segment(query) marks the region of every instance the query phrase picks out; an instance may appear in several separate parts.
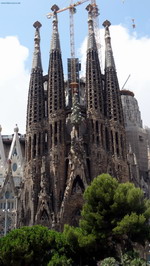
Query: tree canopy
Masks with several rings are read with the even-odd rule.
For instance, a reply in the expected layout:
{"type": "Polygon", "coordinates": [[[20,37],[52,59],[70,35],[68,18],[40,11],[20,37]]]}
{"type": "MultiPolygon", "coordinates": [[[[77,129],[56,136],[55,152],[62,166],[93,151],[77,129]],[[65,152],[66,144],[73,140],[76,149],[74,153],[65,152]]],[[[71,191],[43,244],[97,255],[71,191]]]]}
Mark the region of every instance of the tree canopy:
{"type": "Polygon", "coordinates": [[[39,225],[28,227],[24,227],[12,231],[0,239],[0,265],[31,266],[43,266],[47,265],[52,266],[66,266],[85,265],[92,266],[97,265],[98,261],[104,261],[102,265],[108,265],[110,261],[112,264],[119,260],[120,265],[129,265],[127,264],[121,264],[123,259],[130,265],[143,265],[143,262],[138,257],[126,256],[127,252],[133,252],[137,243],[144,246],[145,242],[150,240],[150,228],[149,224],[150,212],[150,201],[144,198],[143,191],[136,187],[131,183],[120,183],[114,178],[107,174],[102,174],[93,180],[91,184],[86,190],[84,194],[84,198],[85,202],[83,206],[79,227],[73,227],[66,225],[62,233],[54,231],[39,225]]]}
{"type": "Polygon", "coordinates": [[[66,226],[64,231],[65,237],[75,254],[79,254],[80,259],[84,264],[82,265],[97,265],[97,261],[107,257],[114,257],[118,259],[125,253],[129,251],[133,251],[137,243],[144,246],[146,240],[149,240],[150,236],[150,228],[149,224],[150,212],[150,201],[144,198],[143,192],[140,188],[136,188],[133,183],[120,183],[114,178],[107,174],[102,174],[93,180],[90,186],[85,190],[84,197],[85,203],[83,206],[79,228],[75,228],[68,226],[66,226]]]}
{"type": "Polygon", "coordinates": [[[149,225],[150,211],[150,201],[144,198],[144,193],[140,188],[136,188],[133,183],[120,183],[114,178],[107,174],[102,174],[93,180],[91,184],[87,189],[84,194],[85,203],[83,207],[82,214],[82,218],[80,222],[80,226],[82,230],[85,235],[92,235],[99,244],[101,243],[104,248],[105,245],[107,250],[109,246],[115,248],[117,243],[120,243],[122,248],[126,249],[131,248],[132,242],[138,242],[144,245],[145,241],[149,238],[150,229],[149,225]]]}
{"type": "MultiPolygon", "coordinates": [[[[66,242],[64,238],[64,235],[60,233],[39,225],[29,227],[21,227],[23,228],[13,230],[4,237],[0,239],[0,265],[26,266],[33,265],[39,266],[48,265],[49,260],[57,261],[56,257],[62,258],[62,261],[65,260],[66,253],[67,251],[67,247],[66,242]]],[[[56,263],[55,265],[61,265],[56,263]]],[[[68,265],[66,264],[60,264],[63,265],[68,265]]]]}

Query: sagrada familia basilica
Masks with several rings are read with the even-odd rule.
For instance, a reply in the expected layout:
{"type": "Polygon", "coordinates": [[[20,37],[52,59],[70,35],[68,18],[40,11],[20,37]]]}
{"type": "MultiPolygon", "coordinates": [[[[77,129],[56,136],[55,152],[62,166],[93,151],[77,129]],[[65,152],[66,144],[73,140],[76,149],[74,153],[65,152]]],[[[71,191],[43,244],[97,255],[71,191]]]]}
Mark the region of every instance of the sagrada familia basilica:
{"type": "Polygon", "coordinates": [[[93,5],[87,5],[88,27],[88,38],[86,56],[86,76],[84,80],[79,77],[80,65],[78,58],[69,58],[68,63],[68,81],[64,81],[63,65],[59,35],[57,14],[58,8],[55,4],[52,8],[53,14],[51,44],[48,71],[47,75],[43,75],[40,47],[40,33],[41,23],[37,21],[33,25],[35,30],[33,60],[32,65],[28,95],[26,129],[26,135],[20,135],[17,125],[12,136],[1,135],[2,128],[0,128],[0,235],[4,235],[10,230],[24,225],[28,226],[39,224],[61,231],[66,223],[77,227],[83,203],[83,192],[95,177],[102,173],[108,173],[115,177],[121,182],[131,181],[144,190],[145,196],[149,197],[149,181],[150,159],[149,151],[150,133],[143,128],[138,104],[132,92],[124,90],[120,91],[111,43],[110,28],[111,23],[107,20],[103,23],[105,31],[105,61],[104,74],[102,74],[95,35],[92,15],[93,5]]]}

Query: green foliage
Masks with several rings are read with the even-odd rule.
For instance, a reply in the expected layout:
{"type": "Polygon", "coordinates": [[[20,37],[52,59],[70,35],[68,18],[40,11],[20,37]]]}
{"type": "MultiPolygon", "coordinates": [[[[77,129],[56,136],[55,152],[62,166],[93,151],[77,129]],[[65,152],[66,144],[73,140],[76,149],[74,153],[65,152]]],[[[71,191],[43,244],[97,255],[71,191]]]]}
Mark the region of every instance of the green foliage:
{"type": "Polygon", "coordinates": [[[61,255],[65,253],[65,240],[62,234],[41,226],[37,225],[37,226],[28,227],[24,227],[12,231],[4,237],[0,239],[0,257],[1,265],[14,265],[12,266],[34,265],[38,266],[45,265],[49,262],[54,255],[56,253],[61,255]]]}
{"type": "Polygon", "coordinates": [[[47,228],[40,226],[24,227],[12,231],[4,237],[0,239],[0,265],[14,266],[43,266],[47,265],[52,266],[70,266],[81,265],[96,266],[98,261],[104,259],[101,265],[116,265],[119,260],[119,265],[126,266],[144,266],[143,261],[137,256],[126,253],[134,250],[134,241],[143,244],[150,239],[150,228],[148,222],[150,218],[150,201],[145,199],[142,191],[129,182],[125,183],[120,183],[114,178],[107,174],[103,174],[93,180],[91,184],[86,190],[84,194],[85,203],[83,207],[79,228],[75,228],[68,225],[65,226],[63,233],[56,232],[47,228]]]}
{"type": "Polygon", "coordinates": [[[92,235],[85,236],[82,231],[81,228],[77,228],[69,226],[70,225],[65,225],[64,231],[63,233],[65,236],[66,241],[68,245],[69,249],[68,257],[71,257],[75,265],[92,265],[92,266],[96,265],[96,262],[94,256],[95,237],[94,239],[92,235]]]}
{"type": "Polygon", "coordinates": [[[135,186],[129,182],[125,183],[120,183],[114,178],[107,174],[103,174],[95,178],[91,184],[87,189],[84,194],[84,198],[86,202],[83,207],[82,216],[80,223],[80,225],[85,234],[91,234],[96,237],[96,239],[102,242],[107,239],[120,239],[120,236],[125,235],[129,239],[133,241],[141,241],[141,236],[144,242],[149,234],[149,229],[148,220],[150,217],[150,202],[144,198],[143,192],[139,188],[135,188],[135,186]]]}
{"type": "Polygon", "coordinates": [[[145,266],[147,265],[145,260],[144,260],[140,258],[139,257],[137,253],[126,253],[122,256],[120,264],[116,259],[112,257],[106,258],[102,261],[100,265],[103,266],[120,266],[118,265],[123,266],[145,266]]]}
{"type": "Polygon", "coordinates": [[[48,266],[71,266],[73,262],[72,259],[68,259],[65,255],[61,255],[61,256],[57,253],[55,254],[54,255],[51,260],[48,264],[48,266]]]}
{"type": "Polygon", "coordinates": [[[127,253],[126,253],[122,256],[121,261],[121,265],[124,266],[145,266],[147,265],[145,260],[141,259],[138,254],[139,253],[133,252],[129,252],[127,253]]]}
{"type": "Polygon", "coordinates": [[[115,259],[116,258],[110,257],[109,258],[105,258],[101,263],[101,266],[117,266],[118,265],[115,259]]]}
{"type": "Polygon", "coordinates": [[[113,180],[108,174],[104,174],[99,177],[95,178],[91,184],[87,189],[84,194],[84,198],[86,202],[83,207],[82,215],[82,219],[80,223],[81,228],[87,232],[87,233],[91,233],[95,235],[98,234],[97,237],[101,239],[101,238],[105,238],[110,231],[110,227],[111,223],[110,223],[112,216],[111,206],[113,203],[113,197],[118,184],[117,180],[113,178],[113,180]],[[104,229],[106,230],[101,230],[104,229]]]}
{"type": "Polygon", "coordinates": [[[92,235],[84,235],[80,227],[76,228],[68,225],[65,225],[63,234],[64,233],[66,240],[69,245],[71,249],[74,253],[79,252],[81,248],[85,248],[85,246],[87,251],[88,247],[90,250],[95,243],[95,237],[92,235]]]}

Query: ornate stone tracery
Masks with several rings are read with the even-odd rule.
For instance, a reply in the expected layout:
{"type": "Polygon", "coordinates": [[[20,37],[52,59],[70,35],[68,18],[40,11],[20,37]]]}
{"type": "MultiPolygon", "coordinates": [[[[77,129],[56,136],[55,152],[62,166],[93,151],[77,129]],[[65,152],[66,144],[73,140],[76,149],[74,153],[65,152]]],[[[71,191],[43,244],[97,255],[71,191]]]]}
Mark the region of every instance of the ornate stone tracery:
{"type": "Polygon", "coordinates": [[[123,143],[125,139],[119,88],[112,50],[111,46],[109,30],[110,23],[105,22],[106,58],[105,75],[101,75],[101,70],[94,30],[92,14],[92,6],[88,5],[87,9],[88,13],[88,39],[86,69],[86,81],[81,83],[85,90],[85,93],[81,92],[81,85],[79,75],[79,61],[75,58],[68,59],[68,69],[69,69],[67,90],[69,94],[69,102],[66,106],[65,99],[65,92],[63,70],[58,27],[57,13],[59,9],[55,4],[52,8],[53,13],[52,34],[48,75],[43,76],[40,49],[40,39],[39,30],[41,25],[38,21],[34,25],[36,30],[35,35],[35,44],[28,100],[27,124],[26,145],[26,162],[24,175],[25,175],[23,191],[21,196],[22,204],[20,207],[24,213],[22,219],[29,225],[39,223],[62,231],[64,223],[68,223],[73,225],[78,223],[83,202],[83,192],[91,181],[99,174],[106,172],[110,172],[120,180],[124,180],[128,179],[125,146],[123,143]],[[26,191],[28,191],[28,200],[26,200],[26,191]],[[84,94],[85,100],[82,99],[84,94]]]}

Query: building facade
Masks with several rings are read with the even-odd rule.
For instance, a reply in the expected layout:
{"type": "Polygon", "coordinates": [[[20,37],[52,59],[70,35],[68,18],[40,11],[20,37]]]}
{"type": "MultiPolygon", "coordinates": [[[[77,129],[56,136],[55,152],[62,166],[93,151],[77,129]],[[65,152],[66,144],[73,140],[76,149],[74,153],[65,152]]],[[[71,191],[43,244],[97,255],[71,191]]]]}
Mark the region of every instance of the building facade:
{"type": "Polygon", "coordinates": [[[18,132],[19,130],[17,125],[14,130],[14,134],[9,136],[7,135],[1,135],[2,128],[0,128],[0,236],[4,235],[11,230],[17,227],[18,207],[18,203],[20,196],[22,178],[23,178],[24,163],[25,139],[24,135],[20,135],[18,132]]]}
{"type": "Polygon", "coordinates": [[[88,38],[86,68],[86,77],[85,84],[80,85],[85,87],[85,100],[81,99],[81,95],[79,78],[79,64],[78,59],[72,58],[68,60],[68,104],[66,104],[65,89],[62,60],[59,36],[57,14],[58,8],[55,4],[52,8],[54,13],[53,18],[53,25],[50,54],[48,72],[47,76],[43,76],[40,47],[40,29],[41,25],[38,21],[34,23],[35,31],[33,61],[30,80],[28,99],[26,137],[26,145],[23,186],[19,202],[18,226],[26,225],[41,224],[58,230],[62,230],[64,224],[78,225],[81,210],[83,203],[83,193],[88,184],[99,174],[106,172],[116,177],[119,181],[123,182],[128,180],[128,171],[124,122],[122,106],[115,64],[111,44],[111,40],[109,31],[110,21],[104,21],[106,50],[105,55],[105,74],[101,75],[101,69],[95,37],[92,16],[92,5],[87,6],[88,16],[88,38]]]}
{"type": "Polygon", "coordinates": [[[138,103],[134,95],[134,93],[128,90],[121,90],[121,97],[123,109],[125,125],[127,145],[128,157],[128,159],[132,157],[132,167],[130,163],[130,167],[133,169],[130,172],[130,177],[131,181],[135,183],[138,187],[142,188],[146,196],[149,197],[150,195],[149,189],[150,181],[149,183],[150,177],[150,167],[149,160],[150,156],[149,152],[150,142],[149,134],[150,130],[149,128],[143,128],[143,127],[140,110],[139,109],[138,103]]]}
{"type": "MultiPolygon", "coordinates": [[[[0,229],[1,235],[6,234],[11,229],[25,225],[29,226],[39,224],[62,231],[65,223],[75,226],[78,224],[83,203],[83,192],[93,179],[100,174],[109,173],[121,182],[130,181],[143,188],[147,196],[149,189],[148,181],[150,170],[150,154],[145,137],[138,105],[132,93],[120,92],[111,42],[110,31],[110,22],[106,20],[103,24],[105,31],[105,71],[102,75],[95,36],[91,5],[87,5],[88,21],[88,37],[86,57],[86,74],[85,79],[81,79],[79,74],[81,67],[78,58],[68,58],[68,81],[64,82],[63,66],[59,35],[57,14],[58,8],[55,4],[52,8],[53,15],[51,45],[48,71],[47,75],[43,75],[40,45],[40,33],[41,23],[37,21],[33,25],[35,30],[33,60],[31,72],[28,96],[26,130],[26,136],[19,135],[17,126],[15,127],[13,136],[0,136],[0,229]]],[[[146,136],[150,136],[149,129],[146,136]]]]}

